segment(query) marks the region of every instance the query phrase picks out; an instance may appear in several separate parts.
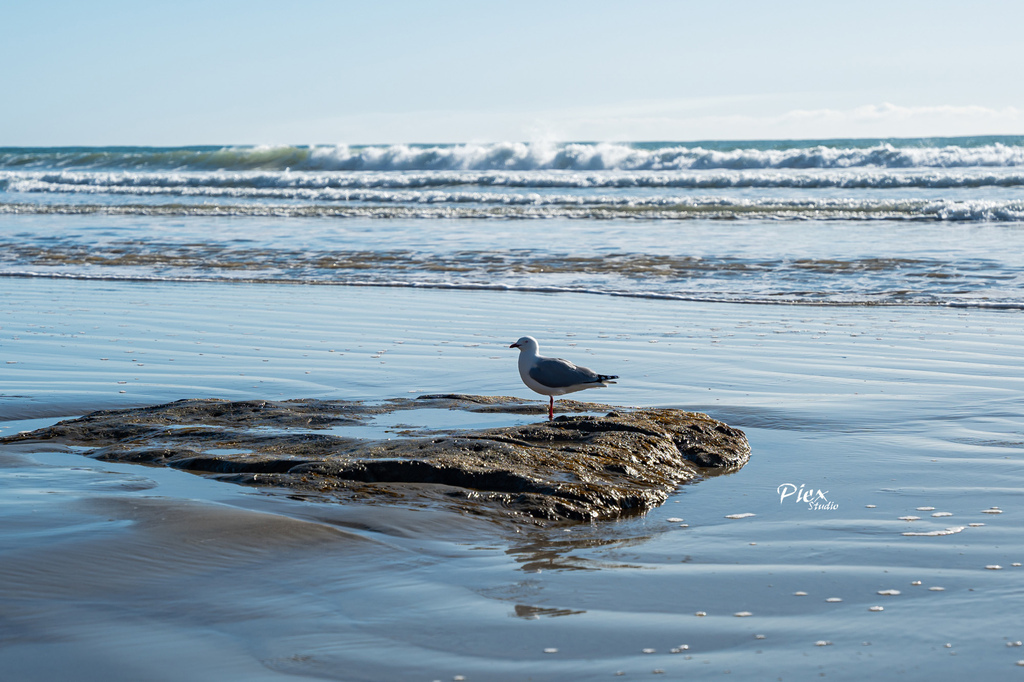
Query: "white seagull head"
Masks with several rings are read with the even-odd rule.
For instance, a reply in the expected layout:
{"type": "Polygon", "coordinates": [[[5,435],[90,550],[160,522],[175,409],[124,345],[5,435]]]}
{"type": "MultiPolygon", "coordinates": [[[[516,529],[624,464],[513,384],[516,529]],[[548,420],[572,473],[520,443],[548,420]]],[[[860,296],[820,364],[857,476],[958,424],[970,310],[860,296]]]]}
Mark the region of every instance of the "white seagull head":
{"type": "Polygon", "coordinates": [[[523,336],[514,343],[509,346],[511,348],[517,348],[522,352],[530,352],[537,353],[539,349],[539,344],[532,336],[523,336]]]}

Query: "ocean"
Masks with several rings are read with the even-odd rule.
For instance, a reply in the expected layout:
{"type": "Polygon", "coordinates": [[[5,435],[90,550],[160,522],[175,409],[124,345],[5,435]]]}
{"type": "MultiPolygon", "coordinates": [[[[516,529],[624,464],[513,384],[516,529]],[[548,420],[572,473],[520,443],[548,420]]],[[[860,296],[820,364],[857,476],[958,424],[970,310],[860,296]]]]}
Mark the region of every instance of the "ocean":
{"type": "Polygon", "coordinates": [[[175,470],[94,461],[77,448],[0,444],[0,661],[9,679],[484,680],[964,678],[1014,679],[1024,665],[1020,619],[1024,510],[1024,339],[1024,136],[925,139],[149,148],[0,148],[0,437],[104,408],[145,406],[184,398],[385,400],[425,393],[470,393],[537,398],[520,383],[511,343],[526,333],[540,339],[542,350],[621,377],[617,384],[581,397],[614,405],[676,407],[704,412],[746,431],[753,454],[741,471],[684,485],[664,506],[638,518],[532,529],[508,528],[439,508],[313,503],[279,491],[246,489],[175,470]]]}
{"type": "Polygon", "coordinates": [[[4,232],[0,274],[171,280],[245,280],[559,291],[711,301],[919,305],[1020,305],[1022,253],[1018,227],[1024,219],[1024,137],[672,144],[503,144],[450,146],[0,149],[0,216],[30,229],[4,232]],[[69,234],[67,216],[80,216],[69,234]]]}

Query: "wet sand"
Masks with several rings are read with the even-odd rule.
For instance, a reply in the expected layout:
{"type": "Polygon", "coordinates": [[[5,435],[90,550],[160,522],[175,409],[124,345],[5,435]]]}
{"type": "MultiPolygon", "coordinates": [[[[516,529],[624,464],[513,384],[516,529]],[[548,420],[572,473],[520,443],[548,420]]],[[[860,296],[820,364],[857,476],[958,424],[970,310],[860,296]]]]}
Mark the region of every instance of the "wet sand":
{"type": "Polygon", "coordinates": [[[533,397],[519,381],[509,343],[526,332],[541,339],[544,350],[623,377],[616,386],[582,395],[604,403],[694,408],[746,431],[754,454],[742,471],[685,486],[662,507],[635,519],[521,533],[437,508],[317,504],[210,481],[179,471],[93,461],[65,448],[0,449],[0,639],[0,664],[10,679],[192,679],[483,680],[647,678],[660,669],[659,679],[781,679],[960,678],[975,674],[1003,680],[1018,674],[1022,567],[1021,390],[1024,384],[1019,312],[958,309],[755,306],[636,300],[597,296],[315,286],[84,282],[9,279],[0,293],[0,436],[102,408],[150,404],[188,397],[382,399],[436,391],[533,397]],[[779,493],[784,484],[823,493],[818,510],[779,493]]]}

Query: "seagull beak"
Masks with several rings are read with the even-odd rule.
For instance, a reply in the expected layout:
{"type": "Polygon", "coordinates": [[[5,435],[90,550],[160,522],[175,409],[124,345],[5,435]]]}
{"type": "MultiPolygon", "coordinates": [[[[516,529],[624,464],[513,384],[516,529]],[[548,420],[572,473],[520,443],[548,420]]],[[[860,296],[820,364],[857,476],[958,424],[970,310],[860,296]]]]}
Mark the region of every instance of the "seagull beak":
{"type": "Polygon", "coordinates": [[[509,348],[518,348],[519,346],[519,344],[518,343],[514,343],[510,345],[509,348]]]}

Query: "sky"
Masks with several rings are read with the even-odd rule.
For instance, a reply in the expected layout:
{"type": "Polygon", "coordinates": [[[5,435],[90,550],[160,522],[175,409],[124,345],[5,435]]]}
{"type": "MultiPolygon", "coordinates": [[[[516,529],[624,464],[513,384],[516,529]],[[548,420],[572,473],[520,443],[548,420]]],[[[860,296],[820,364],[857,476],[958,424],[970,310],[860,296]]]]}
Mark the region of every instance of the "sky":
{"type": "Polygon", "coordinates": [[[181,0],[174,2],[34,0],[0,5],[0,146],[380,144],[522,141],[667,141],[949,136],[1024,133],[1024,55],[1020,30],[1024,23],[1024,3],[1017,0],[930,1],[660,0],[377,1],[181,0]]]}

